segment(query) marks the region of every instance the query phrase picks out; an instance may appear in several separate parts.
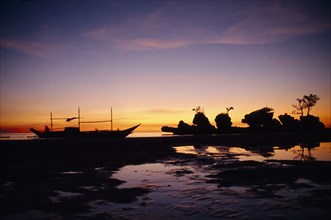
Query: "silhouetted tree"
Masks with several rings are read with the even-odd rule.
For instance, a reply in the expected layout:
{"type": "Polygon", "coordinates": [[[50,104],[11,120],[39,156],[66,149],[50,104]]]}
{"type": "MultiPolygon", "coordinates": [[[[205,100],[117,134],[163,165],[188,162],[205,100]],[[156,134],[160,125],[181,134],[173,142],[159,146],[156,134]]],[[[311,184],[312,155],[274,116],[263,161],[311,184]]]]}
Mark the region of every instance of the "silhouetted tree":
{"type": "Polygon", "coordinates": [[[303,116],[303,111],[305,107],[304,100],[304,99],[297,98],[296,100],[298,101],[298,104],[292,105],[296,110],[293,111],[293,114],[301,114],[299,115],[303,116]]]}
{"type": "Polygon", "coordinates": [[[289,130],[297,130],[299,128],[300,122],[300,121],[291,116],[286,113],[287,114],[281,115],[278,116],[278,117],[281,122],[284,129],[289,130]]]}
{"type": "Polygon", "coordinates": [[[192,111],[195,111],[197,113],[195,114],[200,113],[204,113],[204,109],[202,107],[198,106],[198,107],[192,109],[192,111]]]}
{"type": "Polygon", "coordinates": [[[273,118],[273,113],[274,115],[273,109],[268,107],[263,107],[265,108],[260,109],[250,113],[251,114],[246,114],[242,120],[243,123],[247,123],[250,127],[254,129],[261,128],[265,128],[272,124],[273,118]]]}
{"type": "Polygon", "coordinates": [[[307,109],[307,116],[311,115],[310,114],[310,112],[313,106],[315,106],[319,98],[317,95],[311,94],[308,96],[309,95],[304,95],[302,99],[298,98],[296,99],[298,102],[298,104],[292,105],[295,109],[293,112],[295,114],[300,114],[301,118],[304,114],[304,109],[307,109]]]}
{"type": "Polygon", "coordinates": [[[226,107],[227,113],[228,115],[229,111],[235,109],[232,107],[227,107],[227,109],[226,107]]]}
{"type": "Polygon", "coordinates": [[[312,94],[308,95],[304,95],[302,99],[298,98],[298,100],[297,98],[298,104],[294,105],[291,105],[297,110],[293,112],[300,115],[300,128],[306,130],[320,129],[325,128],[325,126],[321,121],[320,123],[319,117],[314,116],[309,114],[313,106],[314,107],[319,99],[320,98],[316,95],[312,94]],[[303,110],[307,108],[307,114],[305,117],[303,110]]]}
{"type": "Polygon", "coordinates": [[[311,115],[310,114],[310,111],[312,107],[316,105],[316,104],[319,99],[320,98],[316,95],[310,94],[309,96],[305,95],[304,96],[305,108],[307,108],[307,116],[311,115]]]}

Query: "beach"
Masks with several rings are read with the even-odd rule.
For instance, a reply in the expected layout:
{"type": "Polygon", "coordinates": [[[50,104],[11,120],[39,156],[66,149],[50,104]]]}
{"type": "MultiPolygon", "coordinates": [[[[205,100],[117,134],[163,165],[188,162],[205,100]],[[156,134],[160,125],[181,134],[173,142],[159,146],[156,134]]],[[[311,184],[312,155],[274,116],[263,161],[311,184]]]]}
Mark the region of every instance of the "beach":
{"type": "Polygon", "coordinates": [[[1,191],[0,195],[1,207],[0,219],[221,219],[309,219],[313,218],[328,219],[331,215],[328,208],[331,200],[331,159],[319,160],[316,149],[323,148],[331,155],[330,136],[328,131],[323,133],[234,134],[224,135],[186,136],[142,137],[106,140],[94,139],[79,140],[75,139],[45,139],[1,141],[1,191]],[[273,158],[274,153],[279,151],[295,153],[290,160],[273,158]],[[254,159],[257,154],[262,160],[254,159]]]}

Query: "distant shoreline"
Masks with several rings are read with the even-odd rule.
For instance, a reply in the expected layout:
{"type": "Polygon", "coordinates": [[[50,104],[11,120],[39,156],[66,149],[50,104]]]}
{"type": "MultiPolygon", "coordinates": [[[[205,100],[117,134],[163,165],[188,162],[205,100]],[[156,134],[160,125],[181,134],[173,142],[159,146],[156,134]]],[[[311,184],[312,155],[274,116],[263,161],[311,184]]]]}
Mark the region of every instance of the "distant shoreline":
{"type": "Polygon", "coordinates": [[[42,149],[42,151],[52,148],[68,150],[69,149],[93,149],[104,148],[112,150],[116,148],[120,149],[128,147],[149,148],[155,148],[184,145],[221,145],[230,146],[257,145],[261,146],[280,145],[295,145],[303,143],[331,142],[331,129],[324,129],[326,130],[315,132],[290,132],[268,133],[255,133],[233,134],[201,135],[174,135],[155,137],[134,137],[119,139],[38,139],[40,138],[24,140],[1,140],[1,148],[9,150],[9,149],[22,148],[22,146],[27,147],[27,149],[38,148],[42,149]]]}

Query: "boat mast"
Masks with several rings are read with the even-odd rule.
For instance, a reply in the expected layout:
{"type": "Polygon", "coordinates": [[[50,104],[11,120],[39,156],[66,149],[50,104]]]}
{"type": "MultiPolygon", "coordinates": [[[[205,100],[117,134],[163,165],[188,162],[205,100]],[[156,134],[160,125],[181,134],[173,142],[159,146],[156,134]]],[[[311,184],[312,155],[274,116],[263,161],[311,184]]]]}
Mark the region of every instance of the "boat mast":
{"type": "Polygon", "coordinates": [[[112,106],[111,109],[111,131],[113,131],[113,119],[112,106]]]}
{"type": "Polygon", "coordinates": [[[52,112],[50,112],[50,115],[51,127],[50,131],[54,130],[53,129],[53,121],[52,112]]]}
{"type": "Polygon", "coordinates": [[[80,122],[81,124],[80,119],[80,107],[78,107],[78,127],[80,131],[80,122]]]}

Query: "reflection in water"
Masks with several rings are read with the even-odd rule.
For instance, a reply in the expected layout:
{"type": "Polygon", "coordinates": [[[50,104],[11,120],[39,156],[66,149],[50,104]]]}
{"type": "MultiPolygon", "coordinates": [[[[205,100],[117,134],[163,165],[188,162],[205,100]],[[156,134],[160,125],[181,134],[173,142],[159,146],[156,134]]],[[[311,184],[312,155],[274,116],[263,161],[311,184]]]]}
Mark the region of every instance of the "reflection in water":
{"type": "Polygon", "coordinates": [[[298,155],[293,158],[296,160],[309,161],[313,161],[317,159],[313,157],[311,150],[313,150],[315,148],[320,146],[320,143],[311,143],[309,144],[302,144],[300,145],[301,149],[299,150],[293,150],[294,153],[298,155]],[[305,148],[306,150],[307,153],[305,153],[305,148]]]}
{"type": "Polygon", "coordinates": [[[277,150],[279,155],[283,157],[285,159],[291,160],[312,161],[316,160],[319,161],[331,161],[331,142],[321,142],[323,143],[303,144],[298,145],[285,149],[281,149],[277,150]]]}
{"type": "Polygon", "coordinates": [[[323,143],[309,143],[291,146],[276,146],[270,147],[266,146],[258,147],[239,147],[217,146],[180,146],[174,147],[177,153],[198,155],[205,156],[210,156],[215,158],[220,157],[229,157],[233,156],[237,158],[241,161],[253,160],[261,162],[269,159],[278,160],[294,160],[311,161],[315,160],[322,161],[331,161],[331,142],[325,142],[323,143]]]}
{"type": "Polygon", "coordinates": [[[176,153],[189,154],[194,154],[194,155],[198,154],[195,147],[193,146],[178,146],[180,147],[175,147],[176,151],[176,153]]]}
{"type": "Polygon", "coordinates": [[[106,212],[118,217],[137,219],[204,219],[208,220],[225,219],[293,219],[309,219],[313,216],[329,216],[328,212],[320,208],[320,202],[329,198],[327,193],[330,188],[329,185],[318,184],[309,179],[303,178],[293,175],[299,171],[295,169],[291,173],[287,173],[281,164],[273,169],[266,169],[275,165],[266,163],[234,162],[237,166],[232,166],[228,163],[221,163],[228,160],[227,155],[234,156],[235,154],[248,156],[255,154],[242,148],[216,147],[209,146],[204,147],[182,146],[175,149],[179,152],[193,154],[199,157],[177,161],[171,160],[148,164],[125,166],[111,176],[124,182],[117,188],[137,187],[148,188],[151,192],[139,198],[134,202],[129,204],[107,203],[91,204],[96,212],[106,212]],[[215,159],[220,159],[215,165],[213,160],[198,161],[200,157],[210,157],[216,155],[215,159]],[[250,181],[242,179],[244,173],[249,173],[250,181]],[[316,192],[320,192],[322,194],[316,197],[316,192]],[[302,203],[308,204],[303,209],[302,203]],[[218,179],[214,177],[225,174],[218,179]],[[229,176],[227,172],[234,172],[229,176]],[[224,180],[227,180],[229,184],[225,184],[224,180]],[[238,172],[242,174],[238,178],[238,172]],[[274,177],[276,171],[278,176],[274,177]],[[239,184],[245,182],[249,184],[239,184]],[[242,166],[239,164],[247,164],[242,166]]]}
{"type": "MultiPolygon", "coordinates": [[[[112,178],[120,179],[126,181],[117,188],[140,187],[150,189],[150,193],[140,198],[135,202],[131,204],[122,204],[106,203],[102,206],[96,204],[94,207],[99,210],[108,210],[111,206],[115,216],[119,216],[123,215],[123,217],[131,216],[135,219],[179,219],[185,216],[190,216],[197,215],[208,219],[219,209],[218,205],[214,199],[219,195],[217,184],[207,184],[206,181],[208,172],[206,173],[198,167],[190,165],[188,166],[178,165],[174,165],[172,161],[166,161],[162,163],[158,163],[138,165],[130,165],[124,167],[112,175],[112,178]],[[208,208],[212,213],[204,213],[208,208]],[[144,216],[147,212],[149,216],[144,216]]],[[[223,211],[223,215],[230,214],[223,211]]],[[[230,202],[234,204],[235,200],[230,202]]]]}
{"type": "Polygon", "coordinates": [[[256,219],[264,219],[267,215],[270,219],[277,218],[285,219],[289,214],[296,218],[305,219],[310,216],[324,213],[314,207],[301,209],[301,203],[308,199],[311,204],[319,204],[324,198],[317,197],[312,193],[320,191],[324,193],[329,190],[329,186],[315,183],[313,179],[299,178],[293,174],[301,173],[295,169],[291,172],[281,169],[288,167],[277,162],[263,162],[269,159],[278,160],[298,160],[304,158],[305,160],[314,158],[318,160],[331,161],[331,142],[319,144],[265,147],[239,147],[217,146],[182,146],[174,147],[177,153],[195,155],[191,159],[162,161],[162,163],[157,163],[125,166],[111,176],[125,182],[117,188],[128,188],[137,187],[149,189],[151,192],[139,198],[136,202],[129,204],[107,203],[94,205],[95,209],[99,211],[113,209],[112,214],[121,217],[130,216],[137,219],[147,218],[154,219],[241,219],[249,218],[256,219]],[[245,172],[250,181],[244,181],[245,172]],[[263,163],[249,161],[251,160],[259,161],[263,163]],[[211,158],[206,161],[202,158],[211,158]],[[240,184],[245,182],[250,184],[240,184]]]}

